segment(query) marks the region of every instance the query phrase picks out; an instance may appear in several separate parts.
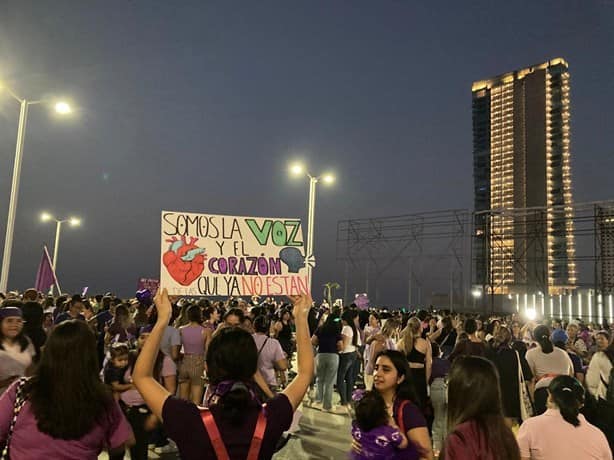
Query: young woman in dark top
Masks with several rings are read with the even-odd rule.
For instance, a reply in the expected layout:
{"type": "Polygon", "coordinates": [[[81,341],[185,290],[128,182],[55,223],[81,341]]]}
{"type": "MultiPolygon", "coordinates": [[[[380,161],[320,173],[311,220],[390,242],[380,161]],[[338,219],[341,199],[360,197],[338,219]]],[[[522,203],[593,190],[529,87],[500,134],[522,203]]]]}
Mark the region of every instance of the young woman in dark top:
{"type": "Polygon", "coordinates": [[[511,427],[515,421],[521,421],[519,386],[519,376],[518,367],[520,362],[522,372],[525,381],[530,382],[533,376],[528,363],[511,346],[511,333],[507,327],[501,326],[494,337],[492,349],[487,354],[487,358],[493,362],[498,370],[500,389],[502,397],[503,409],[507,424],[511,427]]]}
{"type": "Polygon", "coordinates": [[[332,399],[335,379],[339,365],[339,352],[343,346],[343,339],[341,333],[341,320],[336,314],[330,313],[323,325],[317,328],[312,338],[312,344],[318,348],[318,361],[316,373],[317,377],[317,387],[316,402],[311,406],[319,410],[332,411],[332,399]]]}
{"type": "MultiPolygon", "coordinates": [[[[389,413],[393,418],[396,424],[407,437],[409,441],[409,446],[398,453],[397,458],[402,458],[406,460],[432,460],[432,448],[427,426],[425,419],[415,403],[416,399],[411,377],[411,371],[404,354],[400,351],[386,350],[376,356],[374,368],[374,389],[381,394],[387,406],[389,413]]],[[[360,451],[360,446],[354,444],[353,448],[360,451]]]]}
{"type": "Polygon", "coordinates": [[[520,452],[512,431],[505,423],[501,406],[501,398],[496,368],[489,360],[480,357],[460,356],[454,361],[450,372],[448,386],[448,421],[449,433],[439,459],[454,460],[520,460],[520,452]]]}
{"type": "Polygon", "coordinates": [[[421,337],[421,325],[420,321],[416,316],[409,319],[406,327],[401,333],[401,338],[397,345],[398,349],[404,353],[412,371],[412,382],[417,394],[419,407],[423,409],[426,407],[428,394],[427,389],[431,374],[432,358],[432,354],[430,341],[421,337]]]}
{"type": "Polygon", "coordinates": [[[464,323],[464,332],[468,335],[468,340],[458,341],[454,349],[448,358],[452,363],[457,356],[485,356],[486,352],[486,344],[477,336],[478,326],[476,320],[472,319],[467,319],[464,323]]]}
{"type": "Polygon", "coordinates": [[[132,378],[152,412],[160,418],[169,437],[176,442],[183,460],[210,458],[249,459],[268,459],[272,457],[276,445],[283,432],[290,427],[294,410],[298,407],[313,377],[313,356],[307,321],[307,315],[312,303],[311,296],[305,295],[292,297],[296,325],[298,360],[297,375],[284,391],[273,398],[263,407],[254,396],[252,379],[257,370],[258,351],[251,335],[239,327],[226,327],[215,334],[207,351],[206,362],[207,375],[213,390],[208,402],[209,409],[201,409],[191,402],[178,399],[168,393],[152,376],[153,365],[164,329],[171,315],[171,306],[166,288],[156,295],[155,303],[158,310],[158,319],[137,361],[132,378]]]}
{"type": "Polygon", "coordinates": [[[437,343],[444,359],[448,357],[454,348],[457,338],[457,333],[453,326],[451,317],[446,316],[441,319],[442,327],[428,336],[429,340],[434,343],[437,343]]]}

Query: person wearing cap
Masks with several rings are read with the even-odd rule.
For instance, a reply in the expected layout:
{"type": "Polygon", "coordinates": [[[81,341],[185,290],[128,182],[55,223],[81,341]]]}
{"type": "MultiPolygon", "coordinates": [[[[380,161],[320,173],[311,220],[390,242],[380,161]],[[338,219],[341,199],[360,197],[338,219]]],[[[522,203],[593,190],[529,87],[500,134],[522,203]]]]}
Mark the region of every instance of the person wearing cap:
{"type": "Polygon", "coordinates": [[[575,378],[579,380],[582,383],[584,383],[584,369],[582,363],[582,359],[574,352],[568,349],[567,348],[568,336],[564,329],[554,329],[551,335],[551,340],[554,345],[559,348],[566,351],[573,364],[574,374],[575,378]]]}
{"type": "Polygon", "coordinates": [[[612,454],[605,435],[598,428],[586,421],[580,410],[584,404],[585,391],[581,383],[571,376],[557,376],[548,385],[547,409],[544,414],[527,419],[519,429],[517,438],[522,460],[558,460],[563,459],[612,460],[612,454]]]}
{"type": "Polygon", "coordinates": [[[20,308],[11,306],[0,308],[0,393],[1,395],[11,384],[15,380],[26,375],[32,364],[33,358],[36,354],[35,348],[31,341],[25,334],[23,329],[24,327],[23,314],[20,308]]]}

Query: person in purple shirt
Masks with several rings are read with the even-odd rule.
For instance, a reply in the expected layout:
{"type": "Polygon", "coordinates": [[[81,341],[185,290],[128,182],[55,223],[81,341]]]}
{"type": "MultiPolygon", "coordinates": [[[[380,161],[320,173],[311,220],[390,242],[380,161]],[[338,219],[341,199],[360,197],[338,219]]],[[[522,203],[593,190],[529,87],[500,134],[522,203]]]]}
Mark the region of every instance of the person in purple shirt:
{"type": "Polygon", "coordinates": [[[298,359],[298,373],[289,385],[264,406],[255,398],[253,378],[257,371],[258,351],[251,335],[239,327],[226,326],[214,335],[206,354],[206,368],[211,390],[207,409],[200,408],[192,402],[176,398],[160,385],[152,376],[154,362],[164,328],[172,313],[167,290],[163,289],[157,293],[155,302],[158,313],[157,321],[139,356],[132,375],[133,381],[148,406],[157,417],[161,419],[165,430],[176,443],[183,460],[199,460],[205,458],[254,459],[268,459],[272,457],[278,440],[291,424],[293,413],[302,401],[313,376],[313,352],[310,342],[307,315],[313,301],[309,295],[295,296],[291,298],[294,305],[298,359]]]}
{"type": "Polygon", "coordinates": [[[388,413],[385,401],[377,391],[368,391],[356,390],[352,398],[355,400],[355,411],[356,419],[352,425],[352,438],[361,444],[361,453],[351,451],[352,460],[386,460],[395,459],[398,449],[405,449],[408,445],[407,437],[399,429],[392,416],[388,413]]]}
{"type": "MultiPolygon", "coordinates": [[[[432,450],[430,437],[425,419],[415,403],[416,397],[412,382],[412,377],[408,362],[403,353],[393,350],[386,350],[381,352],[375,357],[374,372],[374,388],[384,399],[388,413],[392,417],[402,433],[406,435],[409,441],[408,447],[397,452],[398,457],[407,460],[432,460],[432,450]]],[[[361,453],[361,446],[354,445],[354,450],[361,453]]]]}
{"type": "Polygon", "coordinates": [[[84,321],[68,320],[56,326],[47,340],[38,366],[32,377],[15,381],[0,398],[0,445],[8,441],[10,429],[18,393],[23,395],[25,402],[19,411],[8,444],[10,459],[29,459],[95,460],[104,448],[111,454],[124,451],[124,446],[134,443],[132,431],[118,404],[114,399],[110,390],[99,378],[96,354],[96,338],[84,321]]]}

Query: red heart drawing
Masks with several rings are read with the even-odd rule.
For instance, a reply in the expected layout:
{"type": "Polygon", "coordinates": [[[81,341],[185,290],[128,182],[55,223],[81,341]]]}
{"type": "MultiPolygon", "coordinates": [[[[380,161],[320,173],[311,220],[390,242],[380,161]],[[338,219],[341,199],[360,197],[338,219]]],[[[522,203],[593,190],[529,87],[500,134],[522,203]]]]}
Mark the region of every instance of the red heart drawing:
{"type": "Polygon", "coordinates": [[[175,237],[166,241],[171,243],[168,251],[163,254],[163,263],[171,277],[180,284],[184,286],[188,286],[196,280],[203,272],[206,258],[205,249],[195,245],[197,238],[190,237],[190,241],[187,243],[185,235],[179,240],[175,237]]]}

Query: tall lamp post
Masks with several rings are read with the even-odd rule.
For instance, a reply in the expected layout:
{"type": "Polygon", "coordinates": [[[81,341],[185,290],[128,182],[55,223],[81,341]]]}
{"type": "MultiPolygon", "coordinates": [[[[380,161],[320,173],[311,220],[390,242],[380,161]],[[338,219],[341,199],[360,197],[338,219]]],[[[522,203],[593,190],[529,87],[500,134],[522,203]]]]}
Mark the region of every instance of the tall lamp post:
{"type": "Polygon", "coordinates": [[[52,215],[44,211],[41,215],[41,221],[45,222],[52,221],[56,221],[56,229],[54,246],[53,255],[52,266],[55,274],[56,271],[60,235],[61,231],[61,227],[63,223],[68,223],[71,227],[75,227],[81,225],[81,219],[75,217],[71,217],[66,219],[57,219],[52,215]]]}
{"type": "MultiPolygon", "coordinates": [[[[47,103],[43,100],[36,100],[32,101],[18,97],[14,92],[7,88],[0,85],[0,90],[3,90],[20,103],[20,110],[14,164],[12,182],[7,222],[5,241],[0,278],[0,292],[7,292],[9,270],[13,241],[13,237],[18,197],[21,167],[27,120],[28,110],[31,105],[47,103]]],[[[53,106],[56,112],[63,115],[70,113],[72,108],[65,102],[58,102],[53,106]]]]}
{"type": "Polygon", "coordinates": [[[313,176],[300,164],[296,163],[289,168],[292,175],[297,176],[306,175],[309,179],[308,217],[307,241],[305,251],[305,258],[307,266],[308,278],[308,286],[310,293],[312,286],[312,266],[315,262],[313,256],[314,226],[315,205],[316,195],[316,185],[320,180],[326,184],[332,184],[335,180],[334,174],[326,173],[320,176],[313,176]]]}

